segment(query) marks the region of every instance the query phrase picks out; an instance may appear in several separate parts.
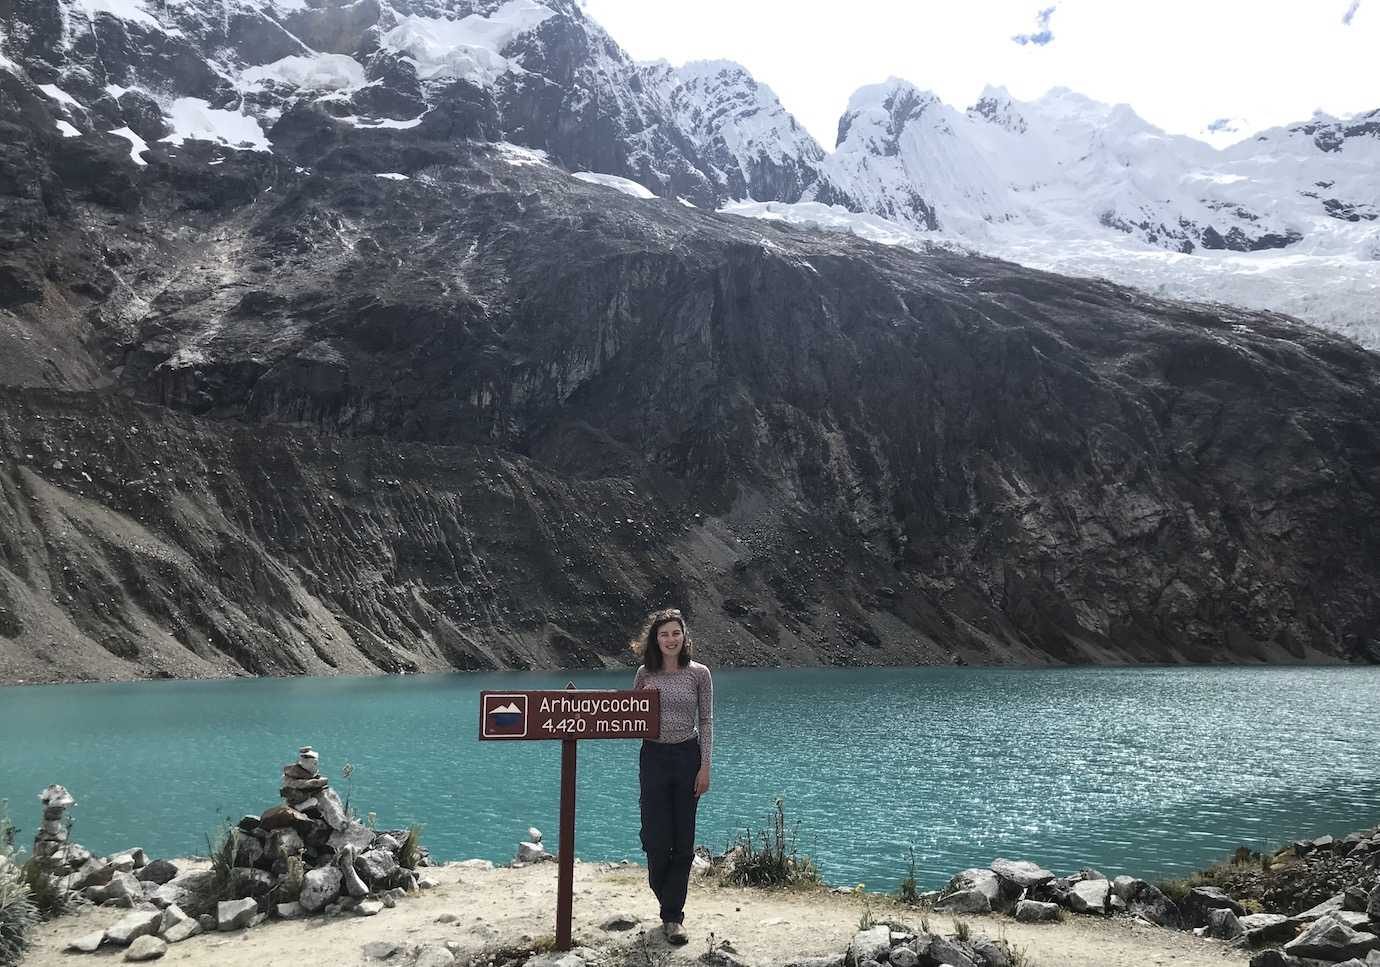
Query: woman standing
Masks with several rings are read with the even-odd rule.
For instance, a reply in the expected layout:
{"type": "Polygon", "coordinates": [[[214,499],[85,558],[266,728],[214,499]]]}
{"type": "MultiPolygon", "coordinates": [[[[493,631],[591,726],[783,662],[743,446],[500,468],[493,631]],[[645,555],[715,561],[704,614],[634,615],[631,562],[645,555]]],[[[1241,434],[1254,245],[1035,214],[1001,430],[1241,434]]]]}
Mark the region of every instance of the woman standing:
{"type": "Polygon", "coordinates": [[[640,636],[632,644],[632,650],[643,659],[634,679],[634,688],[660,690],[660,734],[657,740],[644,740],[640,751],[639,768],[642,848],[646,854],[650,887],[659,901],[664,935],[672,944],[683,945],[689,940],[683,927],[684,909],[693,857],[696,813],[699,798],[709,790],[713,727],[713,686],[708,668],[692,659],[692,639],[679,609],[664,609],[650,615],[640,636]]]}

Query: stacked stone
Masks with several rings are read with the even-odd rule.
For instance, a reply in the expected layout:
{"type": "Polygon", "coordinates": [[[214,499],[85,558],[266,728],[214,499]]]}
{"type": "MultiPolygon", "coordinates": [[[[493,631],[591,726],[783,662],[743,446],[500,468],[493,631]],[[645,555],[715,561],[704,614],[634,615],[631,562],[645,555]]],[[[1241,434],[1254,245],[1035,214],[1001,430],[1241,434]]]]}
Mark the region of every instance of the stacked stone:
{"type": "Polygon", "coordinates": [[[257,898],[261,912],[288,918],[319,911],[360,910],[367,913],[392,904],[402,894],[419,886],[418,874],[400,865],[401,847],[407,831],[377,832],[348,815],[342,802],[320,771],[318,754],[309,746],[300,749],[296,761],[283,767],[280,793],[284,802],[267,810],[260,816],[244,816],[234,833],[232,888],[239,896],[257,898]],[[298,900],[290,903],[273,903],[278,887],[294,863],[300,863],[304,878],[298,900]]]}
{"type": "Polygon", "coordinates": [[[43,808],[43,820],[35,836],[33,855],[41,864],[53,865],[65,861],[68,833],[64,817],[65,811],[76,805],[76,801],[62,785],[54,784],[44,789],[39,795],[43,808]]]}

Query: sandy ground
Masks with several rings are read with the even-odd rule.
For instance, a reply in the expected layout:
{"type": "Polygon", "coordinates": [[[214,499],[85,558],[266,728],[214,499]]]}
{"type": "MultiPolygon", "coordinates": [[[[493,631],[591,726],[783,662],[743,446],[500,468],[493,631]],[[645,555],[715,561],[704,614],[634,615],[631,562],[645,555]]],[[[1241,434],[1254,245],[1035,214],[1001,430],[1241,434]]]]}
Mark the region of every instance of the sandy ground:
{"type": "MultiPolygon", "coordinates": [[[[554,936],[556,864],[479,871],[454,864],[430,870],[438,885],[373,917],[348,916],[265,923],[251,930],[198,936],[170,947],[163,961],[195,967],[257,967],[380,964],[365,958],[362,945],[372,941],[393,941],[409,948],[382,963],[406,965],[419,946],[456,944],[457,964],[486,963],[485,951],[529,945],[554,936]],[[437,920],[447,913],[457,918],[449,924],[437,920]]],[[[622,954],[637,947],[639,929],[646,929],[653,960],[667,967],[686,967],[705,951],[708,935],[729,940],[742,959],[766,967],[800,957],[833,955],[845,949],[867,907],[878,921],[919,922],[918,912],[883,897],[831,893],[767,891],[727,887],[696,877],[692,883],[685,924],[692,940],[685,948],[670,948],[661,937],[655,907],[641,867],[577,864],[572,928],[576,945],[607,950],[606,967],[649,961],[622,954]],[[641,927],[621,932],[603,931],[598,924],[621,912],[640,918],[641,927]]],[[[1059,924],[1026,925],[1004,917],[966,917],[975,932],[1006,939],[1040,967],[1209,967],[1245,963],[1249,957],[1221,943],[1126,921],[1072,915],[1059,924]]],[[[109,962],[123,957],[120,948],[103,948],[96,954],[63,953],[65,942],[114,922],[126,911],[94,908],[41,927],[23,967],[109,962]]],[[[934,914],[930,924],[934,931],[952,933],[952,916],[934,914]]]]}

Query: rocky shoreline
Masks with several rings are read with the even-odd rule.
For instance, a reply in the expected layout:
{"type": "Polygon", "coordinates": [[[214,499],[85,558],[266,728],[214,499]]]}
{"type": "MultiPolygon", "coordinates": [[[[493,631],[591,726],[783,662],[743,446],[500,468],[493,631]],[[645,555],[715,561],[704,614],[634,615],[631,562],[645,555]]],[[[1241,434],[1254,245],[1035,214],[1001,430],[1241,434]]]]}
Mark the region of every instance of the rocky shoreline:
{"type": "MultiPolygon", "coordinates": [[[[997,858],[987,867],[962,870],[934,893],[909,892],[892,919],[873,918],[870,906],[849,944],[835,956],[794,961],[797,967],[1015,967],[1029,962],[1009,942],[973,934],[963,918],[999,915],[1016,924],[1059,924],[1071,917],[1125,922],[1220,942],[1251,957],[1251,967],[1380,966],[1380,826],[1342,836],[1302,840],[1267,856],[1244,852],[1185,881],[1152,882],[1129,876],[1109,877],[1089,868],[1062,877],[1031,862],[997,858]],[[931,930],[931,917],[953,916],[953,933],[931,930]]],[[[406,902],[438,884],[417,830],[380,831],[354,817],[320,772],[315,751],[306,746],[282,771],[280,803],[231,827],[214,847],[210,864],[149,858],[141,848],[101,857],[68,840],[66,814],[76,799],[60,784],[43,789],[44,819],[34,838],[33,861],[62,898],[58,911],[88,904],[128,910],[112,923],[64,941],[72,954],[122,947],[126,961],[158,959],[169,947],[202,934],[233,933],[274,921],[314,917],[369,917],[406,902]]],[[[511,967],[592,967],[608,958],[597,951],[531,952],[509,959],[511,967]]],[[[741,851],[712,857],[702,849],[696,864],[697,880],[730,882],[741,851]]],[[[454,963],[456,952],[442,947],[407,951],[395,944],[385,959],[428,967],[454,963]]],[[[529,828],[511,866],[517,868],[552,861],[538,830],[529,828]]],[[[744,967],[750,962],[712,935],[699,961],[712,967],[744,967]]],[[[636,916],[610,917],[601,929],[615,931],[636,925],[636,916]]],[[[494,869],[487,861],[466,861],[465,870],[494,869]]]]}

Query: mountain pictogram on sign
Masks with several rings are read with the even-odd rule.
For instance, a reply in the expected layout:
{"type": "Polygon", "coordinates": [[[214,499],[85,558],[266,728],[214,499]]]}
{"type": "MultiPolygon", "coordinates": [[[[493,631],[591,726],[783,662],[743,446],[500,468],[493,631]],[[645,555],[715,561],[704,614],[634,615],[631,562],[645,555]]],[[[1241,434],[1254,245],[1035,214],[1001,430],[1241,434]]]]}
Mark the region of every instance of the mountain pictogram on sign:
{"type": "Polygon", "coordinates": [[[524,737],[527,731],[527,695],[503,695],[486,695],[483,725],[485,737],[524,737]]]}

